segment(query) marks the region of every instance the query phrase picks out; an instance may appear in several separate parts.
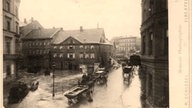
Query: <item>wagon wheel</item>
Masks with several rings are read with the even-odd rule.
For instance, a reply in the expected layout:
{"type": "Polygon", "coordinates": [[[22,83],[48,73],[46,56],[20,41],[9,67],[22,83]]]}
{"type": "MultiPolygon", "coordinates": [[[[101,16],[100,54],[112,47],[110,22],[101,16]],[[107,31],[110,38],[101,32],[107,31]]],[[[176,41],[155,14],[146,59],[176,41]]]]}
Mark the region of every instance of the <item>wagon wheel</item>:
{"type": "Polygon", "coordinates": [[[92,102],[94,100],[92,98],[91,91],[88,90],[86,94],[88,99],[88,102],[92,102]]]}
{"type": "Polygon", "coordinates": [[[72,105],[73,103],[72,99],[68,99],[68,105],[72,105]]]}

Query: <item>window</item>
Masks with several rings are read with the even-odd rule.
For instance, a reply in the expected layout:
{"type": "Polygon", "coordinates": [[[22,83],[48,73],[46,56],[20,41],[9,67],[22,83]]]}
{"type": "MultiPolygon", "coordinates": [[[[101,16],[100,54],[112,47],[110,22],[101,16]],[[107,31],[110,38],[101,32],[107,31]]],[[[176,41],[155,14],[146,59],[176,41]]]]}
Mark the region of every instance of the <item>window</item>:
{"type": "Polygon", "coordinates": [[[93,53],[91,53],[90,56],[90,58],[95,58],[95,54],[93,53]]]}
{"type": "Polygon", "coordinates": [[[6,53],[9,54],[11,53],[11,44],[12,38],[10,37],[6,37],[5,39],[6,49],[6,53]]]}
{"type": "Polygon", "coordinates": [[[152,0],[150,0],[149,9],[148,9],[150,16],[153,12],[153,7],[154,1],[152,0]]]}
{"type": "Polygon", "coordinates": [[[82,51],[79,55],[80,60],[82,57],[83,59],[83,55],[82,51]]]}
{"type": "Polygon", "coordinates": [[[54,46],[54,49],[57,49],[57,46],[54,46]]]}
{"type": "Polygon", "coordinates": [[[56,58],[57,56],[56,52],[55,54],[54,52],[53,57],[56,58]]]}
{"type": "Polygon", "coordinates": [[[15,25],[16,29],[16,33],[19,34],[19,25],[17,21],[16,23],[16,27],[15,25]]]}
{"type": "Polygon", "coordinates": [[[15,52],[18,53],[19,53],[19,47],[18,47],[20,43],[19,44],[19,39],[17,37],[15,40],[15,45],[16,43],[15,48],[15,52]]]}
{"type": "Polygon", "coordinates": [[[48,53],[46,52],[48,51],[44,50],[44,54],[48,53]]]}
{"type": "Polygon", "coordinates": [[[63,47],[64,46],[60,46],[59,49],[62,49],[63,47]]]}
{"type": "Polygon", "coordinates": [[[18,8],[16,7],[15,9],[16,17],[18,17],[18,8]]]}
{"type": "Polygon", "coordinates": [[[74,49],[76,48],[72,45],[68,46],[68,49],[74,49]]]}
{"type": "Polygon", "coordinates": [[[61,59],[63,56],[62,52],[59,56],[61,59]]]}
{"type": "Polygon", "coordinates": [[[6,28],[9,32],[11,29],[11,19],[7,18],[6,24],[6,28]]]}
{"type": "Polygon", "coordinates": [[[90,48],[93,49],[94,49],[94,46],[92,44],[90,48]]]}
{"type": "Polygon", "coordinates": [[[83,48],[83,45],[80,45],[79,48],[83,48]]]}
{"type": "Polygon", "coordinates": [[[38,51],[37,49],[36,54],[39,54],[39,50],[38,51]]]}
{"type": "Polygon", "coordinates": [[[39,43],[40,47],[42,44],[40,41],[39,43]]]}
{"type": "Polygon", "coordinates": [[[39,53],[42,54],[42,50],[41,49],[39,53]]]}
{"type": "Polygon", "coordinates": [[[74,59],[75,57],[75,53],[68,53],[67,56],[67,58],[74,59]]]}
{"type": "Polygon", "coordinates": [[[145,40],[145,36],[143,36],[142,41],[142,54],[145,54],[145,48],[146,44],[145,40]]]}
{"type": "Polygon", "coordinates": [[[87,45],[86,44],[85,49],[88,49],[90,47],[87,45]]]}
{"type": "Polygon", "coordinates": [[[85,58],[89,58],[89,54],[85,54],[85,58]]]}
{"type": "Polygon", "coordinates": [[[10,11],[10,2],[8,1],[6,1],[5,7],[5,11],[6,9],[9,13],[10,11]]]}
{"type": "Polygon", "coordinates": [[[153,38],[153,33],[150,33],[149,40],[149,47],[148,45],[149,51],[149,55],[152,55],[153,53],[153,40],[154,36],[153,38]]]}
{"type": "Polygon", "coordinates": [[[7,64],[6,69],[7,76],[10,76],[11,74],[11,67],[12,66],[8,65],[7,64]]]}

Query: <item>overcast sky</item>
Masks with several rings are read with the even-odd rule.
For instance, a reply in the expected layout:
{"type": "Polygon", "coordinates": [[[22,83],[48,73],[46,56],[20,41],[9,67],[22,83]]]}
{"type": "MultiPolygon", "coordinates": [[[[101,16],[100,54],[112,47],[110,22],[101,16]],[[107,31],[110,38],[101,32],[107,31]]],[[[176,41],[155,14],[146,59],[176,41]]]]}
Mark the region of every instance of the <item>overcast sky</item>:
{"type": "Polygon", "coordinates": [[[26,17],[28,21],[32,16],[35,20],[37,20],[41,23],[43,27],[47,28],[58,27],[63,27],[64,30],[77,29],[82,25],[84,29],[89,28],[97,28],[98,24],[100,28],[104,28],[106,36],[106,37],[110,39],[115,36],[123,36],[127,35],[127,36],[131,35],[140,37],[141,14],[141,0],[21,0],[19,11],[20,20],[23,21],[26,17]]]}

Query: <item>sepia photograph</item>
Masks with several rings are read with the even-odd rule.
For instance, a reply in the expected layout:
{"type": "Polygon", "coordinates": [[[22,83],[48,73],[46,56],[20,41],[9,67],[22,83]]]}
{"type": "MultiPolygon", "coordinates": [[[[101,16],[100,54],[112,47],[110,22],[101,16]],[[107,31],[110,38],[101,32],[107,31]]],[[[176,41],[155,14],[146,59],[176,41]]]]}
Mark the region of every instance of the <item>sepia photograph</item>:
{"type": "Polygon", "coordinates": [[[169,30],[169,11],[168,0],[2,0],[2,47],[3,57],[2,61],[3,103],[3,108],[170,108],[170,79],[169,63],[170,57],[169,53],[170,49],[169,30]]]}

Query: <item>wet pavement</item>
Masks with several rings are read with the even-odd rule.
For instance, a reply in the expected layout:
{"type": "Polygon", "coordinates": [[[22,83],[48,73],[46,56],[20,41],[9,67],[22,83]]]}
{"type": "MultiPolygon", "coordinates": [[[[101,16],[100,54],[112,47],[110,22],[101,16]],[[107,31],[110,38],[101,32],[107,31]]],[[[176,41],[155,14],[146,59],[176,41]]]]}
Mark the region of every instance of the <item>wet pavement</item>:
{"type": "Polygon", "coordinates": [[[109,73],[107,85],[95,85],[93,95],[93,102],[88,102],[86,98],[81,101],[77,104],[69,106],[67,103],[67,98],[63,96],[63,93],[68,89],[74,84],[76,84],[78,78],[82,77],[81,76],[80,74],[67,77],[58,77],[55,79],[56,83],[56,93],[54,99],[52,96],[52,78],[50,77],[40,76],[38,80],[39,80],[40,84],[38,89],[34,92],[29,92],[29,93],[21,103],[9,106],[9,108],[141,108],[140,95],[141,89],[140,91],[141,84],[139,78],[138,74],[137,76],[138,70],[136,70],[133,78],[131,82],[127,83],[123,82],[122,72],[122,68],[121,67],[116,70],[111,70],[113,71],[109,73]],[[70,85],[68,86],[65,85],[70,85]]]}
{"type": "MultiPolygon", "coordinates": [[[[94,102],[86,104],[82,104],[81,103],[80,108],[141,108],[140,97],[140,81],[138,75],[135,75],[130,84],[126,83],[123,82],[122,73],[122,68],[120,68],[118,69],[113,71],[109,74],[107,86],[96,86],[95,89],[93,97],[94,102]]],[[[135,73],[137,73],[136,71],[135,73]]]]}

